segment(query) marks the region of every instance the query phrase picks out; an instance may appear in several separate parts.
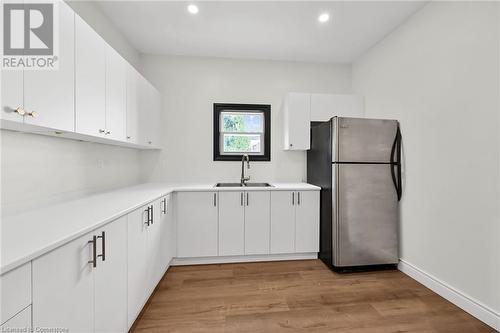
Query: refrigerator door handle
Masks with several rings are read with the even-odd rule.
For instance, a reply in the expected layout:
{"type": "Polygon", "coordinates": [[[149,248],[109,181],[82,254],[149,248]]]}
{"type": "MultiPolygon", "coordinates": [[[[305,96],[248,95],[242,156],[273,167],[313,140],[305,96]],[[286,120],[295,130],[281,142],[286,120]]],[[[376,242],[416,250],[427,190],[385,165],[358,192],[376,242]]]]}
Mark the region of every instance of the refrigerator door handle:
{"type": "Polygon", "coordinates": [[[400,201],[402,194],[401,157],[401,134],[399,126],[397,128],[396,136],[391,149],[391,162],[390,166],[392,179],[394,184],[398,200],[400,201]]]}

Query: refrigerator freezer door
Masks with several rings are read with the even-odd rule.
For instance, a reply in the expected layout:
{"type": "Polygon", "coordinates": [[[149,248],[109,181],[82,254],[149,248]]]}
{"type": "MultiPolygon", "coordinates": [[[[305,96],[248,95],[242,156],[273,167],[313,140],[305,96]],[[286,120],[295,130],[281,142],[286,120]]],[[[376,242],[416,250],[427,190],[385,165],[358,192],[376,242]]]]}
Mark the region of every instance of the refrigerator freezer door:
{"type": "Polygon", "coordinates": [[[334,241],[333,251],[334,265],[340,267],[385,264],[394,264],[398,262],[398,203],[397,196],[391,176],[390,165],[386,164],[334,164],[335,194],[336,200],[333,207],[334,225],[333,237],[334,241]]]}
{"type": "Polygon", "coordinates": [[[391,158],[391,150],[394,144],[396,136],[398,124],[396,120],[382,120],[355,118],[336,118],[334,133],[333,162],[362,162],[389,163],[391,158]]]}

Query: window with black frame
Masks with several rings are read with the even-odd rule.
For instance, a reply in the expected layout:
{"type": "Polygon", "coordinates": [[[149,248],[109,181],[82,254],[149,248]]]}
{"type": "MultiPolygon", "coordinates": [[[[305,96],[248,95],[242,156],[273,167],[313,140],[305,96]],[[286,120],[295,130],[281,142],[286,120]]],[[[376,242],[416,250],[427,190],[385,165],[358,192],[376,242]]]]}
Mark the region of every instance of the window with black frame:
{"type": "Polygon", "coordinates": [[[270,115],[271,105],[249,104],[236,104],[214,103],[214,118],[213,122],[214,134],[214,161],[233,161],[240,160],[244,154],[248,155],[251,161],[270,161],[270,144],[271,132],[270,115]]]}

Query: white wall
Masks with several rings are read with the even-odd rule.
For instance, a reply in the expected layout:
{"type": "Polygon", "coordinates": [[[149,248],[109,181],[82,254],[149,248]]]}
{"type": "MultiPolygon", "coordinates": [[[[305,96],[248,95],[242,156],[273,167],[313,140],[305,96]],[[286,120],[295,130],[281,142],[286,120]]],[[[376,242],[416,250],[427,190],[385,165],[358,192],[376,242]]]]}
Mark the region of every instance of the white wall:
{"type": "Polygon", "coordinates": [[[365,96],[365,111],[367,117],[395,118],[401,121],[404,144],[405,170],[405,189],[401,207],[401,258],[493,311],[500,312],[500,207],[499,80],[499,3],[437,2],[428,5],[353,64],[353,90],[365,96]]]}
{"type": "Polygon", "coordinates": [[[283,139],[282,135],[281,106],[282,100],[286,93],[292,91],[304,92],[347,93],[351,92],[351,65],[334,65],[268,61],[237,60],[212,58],[150,56],[144,56],[141,60],[143,72],[162,93],[164,102],[162,152],[143,152],[144,177],[149,180],[161,180],[179,182],[198,182],[239,181],[241,162],[213,162],[213,103],[254,103],[271,104],[271,131],[271,162],[253,162],[249,171],[253,181],[301,181],[305,179],[306,156],[304,152],[286,152],[282,151],[283,139]]]}
{"type": "MultiPolygon", "coordinates": [[[[1,130],[0,134],[1,164],[1,195],[0,206],[3,216],[16,213],[21,210],[31,209],[80,196],[93,191],[100,191],[134,184],[140,182],[140,153],[136,150],[70,140],[66,140],[30,134],[24,134],[1,130]]],[[[84,1],[73,1],[69,4],[79,14],[119,52],[136,67],[139,57],[138,53],[98,9],[94,4],[84,1]]]]}

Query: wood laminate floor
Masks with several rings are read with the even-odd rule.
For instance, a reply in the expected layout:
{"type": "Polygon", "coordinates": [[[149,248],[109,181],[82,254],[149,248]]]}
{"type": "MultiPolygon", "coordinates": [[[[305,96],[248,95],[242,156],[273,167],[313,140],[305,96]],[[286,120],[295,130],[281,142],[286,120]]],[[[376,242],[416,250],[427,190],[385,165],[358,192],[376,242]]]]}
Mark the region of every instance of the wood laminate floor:
{"type": "Polygon", "coordinates": [[[319,260],[295,261],[172,267],[165,276],[132,330],[137,333],[142,332],[329,332],[350,333],[429,332],[456,333],[491,332],[495,331],[417,282],[398,271],[340,274],[332,272],[319,260]]]}

